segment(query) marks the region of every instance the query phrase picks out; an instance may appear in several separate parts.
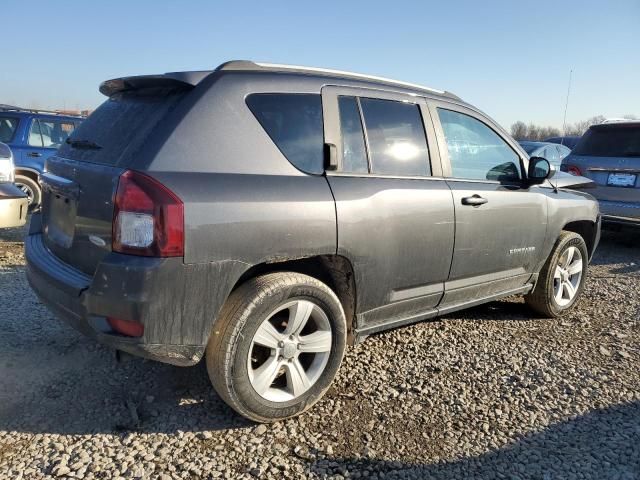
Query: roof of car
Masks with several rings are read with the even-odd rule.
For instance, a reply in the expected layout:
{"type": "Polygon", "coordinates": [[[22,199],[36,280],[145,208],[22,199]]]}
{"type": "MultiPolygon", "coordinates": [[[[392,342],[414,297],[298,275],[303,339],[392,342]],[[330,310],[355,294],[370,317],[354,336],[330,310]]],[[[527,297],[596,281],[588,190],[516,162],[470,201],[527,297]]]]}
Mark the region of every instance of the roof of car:
{"type": "Polygon", "coordinates": [[[25,115],[33,115],[51,117],[81,119],[85,117],[81,115],[75,115],[67,113],[56,111],[33,109],[26,108],[3,104],[0,104],[0,112],[4,112],[20,114],[25,115]]]}
{"type": "Polygon", "coordinates": [[[266,72],[300,74],[372,82],[412,90],[416,92],[433,94],[447,97],[457,100],[461,99],[453,93],[420,85],[382,77],[351,72],[314,67],[266,63],[243,60],[232,60],[219,65],[215,70],[203,71],[170,72],[159,75],[147,75],[116,78],[103,82],[100,86],[100,92],[108,96],[117,92],[144,87],[153,87],[161,84],[168,85],[190,85],[195,86],[211,74],[218,72],[238,71],[253,72],[266,72]]]}

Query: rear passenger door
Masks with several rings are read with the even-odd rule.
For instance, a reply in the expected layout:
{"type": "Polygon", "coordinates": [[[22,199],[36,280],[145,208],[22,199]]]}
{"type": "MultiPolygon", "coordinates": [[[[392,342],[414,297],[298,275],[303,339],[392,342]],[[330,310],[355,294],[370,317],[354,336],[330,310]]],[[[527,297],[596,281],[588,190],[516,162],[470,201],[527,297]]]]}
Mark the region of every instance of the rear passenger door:
{"type": "Polygon", "coordinates": [[[499,128],[487,118],[472,110],[458,105],[434,101],[429,104],[435,120],[437,136],[443,163],[444,174],[453,193],[456,222],[455,246],[450,275],[445,287],[445,295],[441,306],[444,312],[448,307],[520,288],[528,282],[539,260],[546,234],[547,216],[547,198],[538,186],[527,187],[523,179],[524,162],[514,143],[500,133],[499,128]]]}
{"type": "Polygon", "coordinates": [[[439,153],[435,147],[435,135],[424,98],[370,89],[328,86],[322,90],[325,143],[334,161],[326,175],[336,201],[338,232],[338,253],[350,259],[353,263],[358,300],[357,307],[358,331],[367,333],[391,325],[398,325],[422,319],[433,313],[442,297],[452,258],[454,234],[454,215],[451,191],[442,177],[439,153]]]}

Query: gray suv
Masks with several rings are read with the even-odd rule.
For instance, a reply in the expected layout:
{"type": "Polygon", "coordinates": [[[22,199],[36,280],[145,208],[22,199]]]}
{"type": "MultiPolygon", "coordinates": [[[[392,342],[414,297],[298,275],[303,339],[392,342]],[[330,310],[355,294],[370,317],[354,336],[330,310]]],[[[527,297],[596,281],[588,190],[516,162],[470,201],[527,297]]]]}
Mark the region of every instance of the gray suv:
{"type": "Polygon", "coordinates": [[[510,295],[525,295],[528,303],[542,315],[556,317],[572,307],[583,289],[588,263],[599,241],[600,223],[597,203],[586,193],[553,187],[547,179],[554,173],[545,158],[529,158],[517,143],[489,117],[451,93],[377,77],[318,69],[233,61],[212,70],[120,78],[104,82],[100,89],[108,98],[48,161],[42,178],[43,212],[34,215],[26,243],[29,281],[43,302],[78,330],[115,349],[176,365],[193,365],[205,357],[210,378],[218,394],[240,414],[257,421],[272,421],[302,413],[323,395],[337,372],[346,347],[374,333],[434,317],[510,295]]]}

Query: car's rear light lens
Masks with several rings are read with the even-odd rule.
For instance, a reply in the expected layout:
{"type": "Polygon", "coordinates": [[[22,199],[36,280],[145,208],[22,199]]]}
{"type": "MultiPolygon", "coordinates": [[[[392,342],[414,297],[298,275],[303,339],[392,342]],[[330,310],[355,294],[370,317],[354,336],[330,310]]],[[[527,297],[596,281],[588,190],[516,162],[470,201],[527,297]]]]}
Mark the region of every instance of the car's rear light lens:
{"type": "Polygon", "coordinates": [[[184,211],[182,201],[166,187],[156,180],[146,175],[128,169],[120,176],[117,189],[114,206],[112,245],[112,250],[116,252],[144,256],[167,257],[184,256],[184,211]]]}
{"type": "Polygon", "coordinates": [[[576,166],[572,165],[568,165],[564,163],[562,163],[560,167],[561,171],[569,173],[576,176],[582,176],[582,173],[580,169],[576,166]]]}
{"type": "Polygon", "coordinates": [[[143,336],[144,332],[144,325],[136,321],[124,320],[111,317],[107,317],[107,322],[112,329],[119,334],[131,337],[139,337],[143,336]]]}

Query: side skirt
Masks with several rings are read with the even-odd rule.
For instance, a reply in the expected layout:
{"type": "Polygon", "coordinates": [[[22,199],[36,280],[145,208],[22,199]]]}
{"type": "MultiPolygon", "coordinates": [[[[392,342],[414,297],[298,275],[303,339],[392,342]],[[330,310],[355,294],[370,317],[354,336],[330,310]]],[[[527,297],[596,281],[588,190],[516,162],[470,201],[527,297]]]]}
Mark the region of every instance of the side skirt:
{"type": "Polygon", "coordinates": [[[397,319],[388,322],[356,329],[355,334],[356,340],[356,344],[362,342],[367,337],[372,334],[408,325],[457,311],[469,308],[502,298],[514,295],[525,294],[529,292],[533,289],[534,285],[530,283],[526,285],[513,289],[497,293],[487,297],[464,302],[438,309],[438,308],[397,319]]]}

